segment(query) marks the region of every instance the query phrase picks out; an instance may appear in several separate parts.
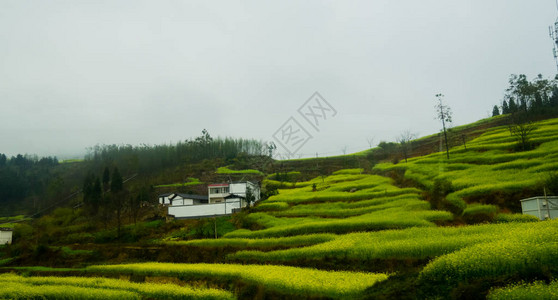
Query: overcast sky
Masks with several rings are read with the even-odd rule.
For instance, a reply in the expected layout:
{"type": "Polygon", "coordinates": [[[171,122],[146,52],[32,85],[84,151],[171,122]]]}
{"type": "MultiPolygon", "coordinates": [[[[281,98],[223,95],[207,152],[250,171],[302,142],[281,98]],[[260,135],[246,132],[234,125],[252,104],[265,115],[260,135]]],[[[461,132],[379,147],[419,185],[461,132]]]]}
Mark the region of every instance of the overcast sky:
{"type": "Polygon", "coordinates": [[[406,129],[424,136],[437,132],[441,126],[434,118],[435,93],[443,93],[454,114],[454,125],[462,125],[488,116],[494,105],[501,101],[510,74],[524,73],[531,79],[537,74],[552,78],[556,72],[548,29],[558,15],[554,0],[482,0],[460,1],[441,0],[306,1],[46,1],[0,0],[0,153],[11,155],[22,153],[66,157],[85,154],[85,148],[99,144],[158,144],[175,142],[198,136],[205,127],[213,136],[232,136],[272,141],[274,133],[292,117],[313,137],[297,151],[296,156],[332,155],[360,151],[368,148],[367,138],[374,138],[374,143],[393,140],[406,129]],[[317,90],[334,111],[314,129],[297,111],[317,90]]]}

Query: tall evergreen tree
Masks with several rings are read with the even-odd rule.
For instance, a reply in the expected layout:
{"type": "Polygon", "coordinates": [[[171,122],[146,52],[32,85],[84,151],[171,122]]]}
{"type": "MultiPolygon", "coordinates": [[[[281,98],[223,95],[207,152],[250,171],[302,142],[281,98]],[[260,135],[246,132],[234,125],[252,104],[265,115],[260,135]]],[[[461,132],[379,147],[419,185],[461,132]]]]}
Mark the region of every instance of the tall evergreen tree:
{"type": "Polygon", "coordinates": [[[532,105],[531,109],[535,111],[541,111],[544,105],[543,100],[542,96],[543,97],[540,93],[536,93],[532,105]]]}
{"type": "Polygon", "coordinates": [[[549,106],[552,107],[558,107],[558,87],[555,86],[552,91],[552,95],[550,96],[548,102],[549,100],[549,106]]]}
{"type": "Polygon", "coordinates": [[[116,193],[122,191],[123,187],[123,180],[121,175],[117,167],[115,167],[112,175],[112,179],[110,183],[111,191],[111,192],[116,193]]]}
{"type": "Polygon", "coordinates": [[[514,113],[518,112],[518,107],[515,102],[513,98],[510,98],[509,103],[509,111],[510,113],[514,113]]]}
{"type": "Polygon", "coordinates": [[[499,109],[497,105],[494,105],[492,113],[492,117],[494,117],[500,115],[499,109]]]}
{"type": "Polygon", "coordinates": [[[111,187],[111,200],[112,206],[116,209],[117,227],[117,236],[119,240],[121,235],[122,216],[122,212],[124,208],[125,198],[127,195],[123,191],[123,180],[121,174],[116,166],[112,174],[111,187]]]}
{"type": "Polygon", "coordinates": [[[83,201],[86,206],[88,206],[92,204],[93,198],[95,177],[93,173],[94,172],[89,172],[86,176],[84,180],[82,191],[83,191],[83,201]]]}
{"type": "Polygon", "coordinates": [[[502,114],[506,114],[510,113],[507,101],[505,99],[502,104],[502,114]]]}
{"type": "Polygon", "coordinates": [[[102,190],[101,183],[99,177],[96,177],[93,184],[91,192],[91,195],[90,204],[93,215],[96,215],[98,212],[100,204],[101,206],[102,196],[102,190]]]}
{"type": "Polygon", "coordinates": [[[102,183],[104,191],[106,191],[109,189],[110,177],[110,172],[108,167],[105,167],[102,178],[102,183]]]}

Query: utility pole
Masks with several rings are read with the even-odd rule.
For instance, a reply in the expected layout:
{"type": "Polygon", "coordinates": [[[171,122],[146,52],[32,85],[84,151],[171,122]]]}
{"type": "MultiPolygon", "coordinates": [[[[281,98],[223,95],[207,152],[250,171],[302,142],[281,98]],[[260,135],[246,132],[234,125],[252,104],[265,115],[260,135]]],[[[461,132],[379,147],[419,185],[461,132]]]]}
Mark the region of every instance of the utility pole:
{"type": "MultiPolygon", "coordinates": [[[[549,35],[550,37],[553,41],[553,54],[556,65],[558,71],[558,18],[557,18],[554,24],[550,26],[549,27],[549,35]]],[[[558,10],[558,0],[556,3],[558,10]]]]}
{"type": "Polygon", "coordinates": [[[546,187],[543,187],[545,201],[547,209],[548,219],[551,219],[550,214],[550,204],[548,200],[546,191],[546,187]]]}

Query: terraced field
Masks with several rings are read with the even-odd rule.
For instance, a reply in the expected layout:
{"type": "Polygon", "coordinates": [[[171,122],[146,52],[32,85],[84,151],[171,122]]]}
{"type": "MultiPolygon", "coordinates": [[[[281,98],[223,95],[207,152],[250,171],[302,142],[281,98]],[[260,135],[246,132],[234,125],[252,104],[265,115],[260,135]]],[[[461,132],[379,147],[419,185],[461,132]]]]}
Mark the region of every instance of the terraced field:
{"type": "Polygon", "coordinates": [[[517,143],[506,127],[493,128],[464,146],[452,147],[449,161],[442,152],[412,159],[407,162],[377,164],[372,174],[364,174],[362,169],[342,170],[329,175],[302,182],[280,182],[276,176],[269,176],[265,183],[279,188],[278,194],[260,203],[242,219],[245,228],[235,230],[218,239],[167,241],[159,244],[202,249],[208,253],[218,248],[228,250],[221,263],[177,264],[149,262],[89,266],[79,271],[81,275],[98,277],[20,277],[16,275],[1,275],[0,280],[14,284],[0,286],[0,298],[65,297],[66,293],[101,295],[105,298],[155,298],[178,297],[197,299],[226,298],[260,299],[267,298],[322,298],[345,299],[374,298],[380,295],[390,298],[462,298],[466,295],[494,299],[556,298],[556,277],[558,273],[558,220],[544,221],[508,212],[516,196],[542,191],[542,184],[550,172],[558,169],[558,119],[539,122],[531,137],[534,148],[528,151],[516,151],[517,143]],[[462,209],[458,212],[432,209],[427,199],[439,178],[451,182],[452,188],[446,199],[462,209]],[[386,175],[393,171],[416,187],[400,187],[386,175]],[[489,216],[482,224],[466,225],[463,219],[481,214],[489,216]],[[176,280],[180,285],[154,285],[151,281],[176,280]],[[144,283],[135,283],[124,280],[101,278],[105,277],[139,278],[144,283]],[[50,288],[41,293],[36,287],[41,283],[50,288]],[[184,283],[190,283],[195,287],[186,287],[184,283]]]}
{"type": "Polygon", "coordinates": [[[449,200],[464,208],[467,202],[475,201],[479,199],[490,202],[485,196],[495,193],[511,194],[525,190],[538,190],[542,194],[542,183],[550,172],[558,170],[558,119],[552,119],[536,123],[536,127],[529,136],[530,142],[535,148],[529,151],[514,151],[517,147],[517,142],[515,137],[511,135],[508,127],[499,127],[491,129],[479,137],[467,143],[466,147],[461,145],[450,149],[450,160],[446,159],[445,153],[435,153],[425,156],[408,159],[408,163],[385,163],[376,165],[374,170],[384,172],[396,170],[405,170],[405,178],[412,180],[425,189],[432,189],[435,179],[445,179],[451,182],[455,191],[448,195],[449,200]]]}
{"type": "Polygon", "coordinates": [[[91,277],[57,277],[53,276],[43,277],[24,277],[12,274],[2,274],[0,277],[1,288],[0,289],[0,297],[3,299],[40,299],[44,298],[53,299],[140,299],[144,298],[155,299],[233,299],[235,298],[232,293],[220,290],[201,288],[194,288],[187,286],[180,286],[173,284],[135,283],[123,280],[91,277]]]}

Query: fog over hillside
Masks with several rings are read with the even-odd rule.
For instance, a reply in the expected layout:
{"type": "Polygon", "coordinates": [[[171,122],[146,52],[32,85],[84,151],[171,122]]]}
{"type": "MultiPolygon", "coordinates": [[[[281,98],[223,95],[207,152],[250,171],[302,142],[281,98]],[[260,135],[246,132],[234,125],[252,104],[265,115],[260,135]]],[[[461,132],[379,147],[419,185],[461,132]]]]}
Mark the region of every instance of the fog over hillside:
{"type": "Polygon", "coordinates": [[[552,78],[555,70],[547,27],[554,23],[557,13],[554,1],[431,1],[381,1],[321,1],[233,2],[227,1],[0,1],[0,118],[1,154],[31,153],[68,157],[85,154],[85,148],[99,144],[156,144],[174,142],[197,136],[205,128],[214,136],[234,136],[272,141],[274,134],[292,118],[307,131],[304,145],[293,150],[295,156],[324,156],[360,151],[382,140],[392,140],[408,128],[422,136],[437,131],[442,127],[434,118],[435,93],[443,93],[453,112],[456,126],[489,116],[493,105],[501,101],[510,74],[525,74],[531,79],[539,73],[552,78]],[[297,110],[308,112],[304,104],[317,90],[331,108],[312,126],[297,110]]]}

